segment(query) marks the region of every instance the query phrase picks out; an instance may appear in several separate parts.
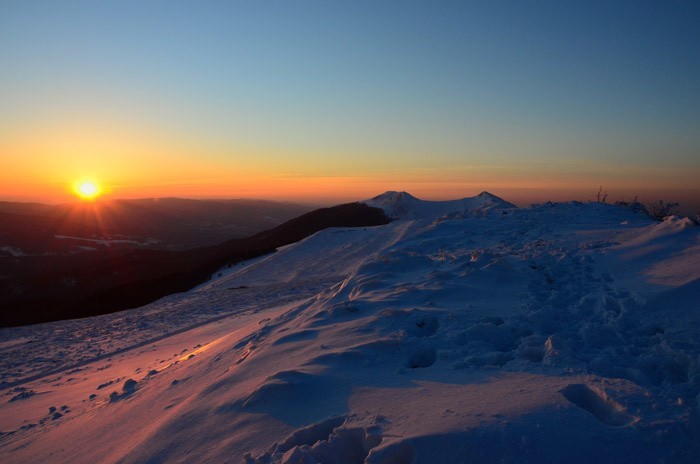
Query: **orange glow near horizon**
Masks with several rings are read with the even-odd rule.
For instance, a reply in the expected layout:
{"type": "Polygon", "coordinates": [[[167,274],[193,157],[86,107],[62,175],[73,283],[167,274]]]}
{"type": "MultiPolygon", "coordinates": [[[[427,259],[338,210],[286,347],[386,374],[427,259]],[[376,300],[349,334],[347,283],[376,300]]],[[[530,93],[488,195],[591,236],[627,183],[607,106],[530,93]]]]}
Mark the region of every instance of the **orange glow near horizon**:
{"type": "Polygon", "coordinates": [[[442,200],[466,197],[489,191],[517,204],[525,205],[531,202],[593,199],[600,185],[610,193],[610,201],[636,197],[685,202],[676,191],[685,197],[700,196],[696,184],[696,171],[685,166],[624,165],[584,159],[572,160],[542,157],[536,161],[519,159],[478,161],[489,157],[473,155],[475,160],[448,165],[439,158],[392,152],[366,153],[303,151],[250,144],[243,140],[207,144],[204,139],[190,138],[183,134],[168,134],[153,128],[91,123],[83,120],[83,124],[67,124],[56,127],[36,127],[41,137],[19,131],[0,141],[0,152],[5,160],[13,160],[0,170],[0,200],[63,203],[75,200],[76,193],[82,198],[95,198],[97,189],[101,200],[170,197],[195,198],[253,198],[301,202],[320,205],[363,200],[390,190],[403,190],[425,200],[442,200]],[[101,184],[77,189],[74,181],[88,173],[101,184]]]}
{"type": "MultiPolygon", "coordinates": [[[[217,173],[202,166],[192,166],[191,177],[179,172],[162,169],[163,176],[157,176],[155,168],[145,166],[142,172],[134,170],[132,177],[100,175],[100,184],[65,181],[58,177],[48,182],[38,179],[22,182],[18,177],[5,182],[1,200],[53,203],[70,202],[77,195],[84,200],[97,198],[122,199],[171,197],[192,198],[251,198],[303,202],[315,204],[329,204],[364,200],[389,190],[403,190],[425,200],[444,200],[472,196],[486,190],[516,204],[544,201],[593,200],[600,184],[610,193],[610,200],[629,199],[638,196],[646,198],[649,191],[658,198],[683,202],[674,192],[684,192],[687,196],[698,190],[678,182],[674,185],[658,181],[642,190],[631,182],[600,176],[553,175],[524,173],[514,170],[471,169],[462,176],[455,172],[442,175],[433,172],[383,173],[329,176],[285,175],[265,174],[253,171],[243,171],[238,175],[223,170],[217,173]]],[[[674,179],[682,180],[680,175],[674,179]]]]}

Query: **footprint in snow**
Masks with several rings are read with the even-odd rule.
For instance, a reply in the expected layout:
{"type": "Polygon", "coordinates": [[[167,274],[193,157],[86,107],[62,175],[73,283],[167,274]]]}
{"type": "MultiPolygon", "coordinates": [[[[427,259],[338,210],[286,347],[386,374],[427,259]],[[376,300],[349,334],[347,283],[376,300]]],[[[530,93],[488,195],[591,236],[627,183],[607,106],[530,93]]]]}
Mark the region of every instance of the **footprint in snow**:
{"type": "Polygon", "coordinates": [[[435,349],[427,347],[422,348],[414,352],[407,362],[407,367],[411,369],[431,367],[436,361],[437,357],[437,353],[435,349]]]}
{"type": "Polygon", "coordinates": [[[636,421],[638,419],[626,411],[624,407],[615,401],[603,391],[595,387],[591,388],[584,384],[571,384],[561,390],[562,395],[568,400],[577,406],[587,411],[593,415],[601,422],[606,425],[618,427],[628,425],[636,421]]]}

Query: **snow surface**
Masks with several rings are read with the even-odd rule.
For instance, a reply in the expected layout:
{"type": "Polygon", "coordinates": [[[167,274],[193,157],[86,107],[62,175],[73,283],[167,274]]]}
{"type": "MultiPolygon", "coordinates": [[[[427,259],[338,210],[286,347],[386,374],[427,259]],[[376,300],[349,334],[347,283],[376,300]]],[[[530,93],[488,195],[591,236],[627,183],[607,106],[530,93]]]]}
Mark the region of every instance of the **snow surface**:
{"type": "Polygon", "coordinates": [[[670,217],[660,224],[624,208],[592,203],[543,204],[520,210],[495,197],[480,194],[481,202],[426,202],[391,192],[370,201],[403,218],[381,227],[325,230],[282,250],[228,272],[193,291],[168,297],[142,308],[94,318],[0,330],[0,462],[30,462],[441,463],[466,462],[699,462],[700,440],[700,229],[684,218],[670,217]]]}

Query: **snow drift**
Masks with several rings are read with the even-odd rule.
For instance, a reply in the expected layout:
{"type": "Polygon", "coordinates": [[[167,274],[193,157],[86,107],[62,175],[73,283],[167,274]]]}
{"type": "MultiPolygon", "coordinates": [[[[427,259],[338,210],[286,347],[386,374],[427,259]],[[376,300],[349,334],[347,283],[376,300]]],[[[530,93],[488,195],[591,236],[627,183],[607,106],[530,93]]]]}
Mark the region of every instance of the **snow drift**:
{"type": "Polygon", "coordinates": [[[245,264],[194,292],[172,296],[139,309],[118,314],[0,331],[2,389],[0,393],[0,456],[3,462],[233,462],[240,463],[695,462],[700,453],[700,318],[698,278],[688,263],[700,263],[700,229],[673,217],[661,224],[622,208],[599,204],[546,204],[520,210],[492,197],[428,205],[406,194],[386,194],[370,201],[402,218],[380,227],[326,229],[261,260],[245,264]]]}

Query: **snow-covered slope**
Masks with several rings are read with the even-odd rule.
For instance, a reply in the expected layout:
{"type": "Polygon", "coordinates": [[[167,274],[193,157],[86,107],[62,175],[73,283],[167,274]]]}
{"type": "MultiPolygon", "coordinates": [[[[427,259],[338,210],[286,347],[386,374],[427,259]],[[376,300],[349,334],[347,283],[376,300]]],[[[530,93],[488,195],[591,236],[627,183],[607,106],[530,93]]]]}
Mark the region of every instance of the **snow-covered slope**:
{"type": "Polygon", "coordinates": [[[262,259],[257,259],[250,263],[242,263],[232,268],[233,272],[204,284],[197,289],[198,291],[235,286],[259,285],[263,283],[297,282],[309,279],[330,279],[336,281],[341,280],[360,264],[387,247],[400,240],[410,227],[410,223],[397,223],[384,227],[330,228],[321,231],[295,244],[284,247],[262,259]]]}
{"type": "Polygon", "coordinates": [[[516,206],[488,192],[483,192],[474,197],[445,201],[430,201],[418,199],[406,192],[389,191],[363,202],[370,206],[382,208],[387,216],[396,219],[404,219],[435,218],[445,215],[460,213],[472,213],[476,214],[497,209],[506,209],[515,208],[516,206]]]}
{"type": "Polygon", "coordinates": [[[697,462],[700,450],[700,228],[676,217],[659,224],[626,209],[600,204],[549,204],[525,209],[509,208],[478,214],[452,214],[432,222],[414,208],[411,219],[366,229],[328,229],[210,283],[198,291],[175,296],[136,310],[98,318],[0,330],[0,462],[450,463],[455,462],[697,462]],[[109,326],[119,333],[107,336],[109,326]]]}

